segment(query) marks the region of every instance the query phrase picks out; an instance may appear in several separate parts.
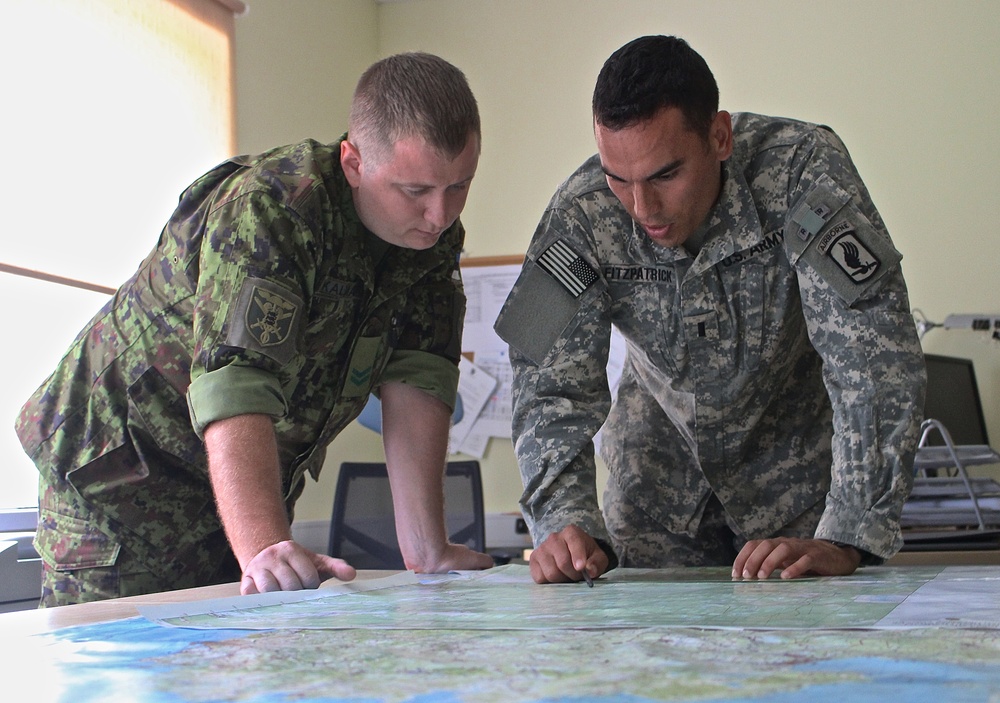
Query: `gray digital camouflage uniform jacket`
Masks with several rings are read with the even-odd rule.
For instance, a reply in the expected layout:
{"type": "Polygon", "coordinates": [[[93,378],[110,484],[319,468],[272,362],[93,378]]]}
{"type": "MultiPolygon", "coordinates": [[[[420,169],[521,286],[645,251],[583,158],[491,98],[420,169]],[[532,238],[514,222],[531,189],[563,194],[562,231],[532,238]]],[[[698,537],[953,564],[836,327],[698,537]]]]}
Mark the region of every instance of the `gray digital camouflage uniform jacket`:
{"type": "MultiPolygon", "coordinates": [[[[339,143],[326,146],[310,140],[259,155],[233,158],[197,180],[185,192],[152,253],[77,338],[57,368],[22,409],[15,429],[46,483],[80,497],[122,544],[173,587],[202,584],[219,562],[219,549],[228,549],[214,506],[201,432],[211,421],[247,413],[266,413],[275,418],[284,493],[290,514],[307,472],[318,477],[327,444],[362,410],[370,392],[387,379],[409,382],[454,406],[465,299],[457,264],[465,233],[458,222],[431,249],[418,251],[383,245],[360,224],[339,161],[339,143]]],[[[55,568],[110,566],[117,552],[116,540],[89,540],[87,527],[47,512],[43,501],[36,547],[55,568]]]]}
{"type": "Polygon", "coordinates": [[[765,538],[825,498],[825,508],[814,536],[854,545],[878,558],[888,558],[902,546],[898,518],[912,483],[911,469],[925,386],[923,362],[896,250],[843,144],[830,129],[788,120],[739,113],[734,116],[734,146],[719,199],[704,225],[704,245],[694,260],[683,248],[659,248],[636,226],[607,185],[597,156],[591,158],[556,191],[533,237],[522,272],[497,321],[497,333],[510,344],[514,375],[513,439],[525,488],[521,504],[536,543],[572,523],[598,539],[609,540],[596,497],[593,437],[607,417],[603,451],[611,476],[631,503],[674,533],[692,535],[713,491],[746,539],[765,538]],[[613,408],[606,373],[612,324],[626,338],[627,359],[613,408]],[[661,423],[642,416],[645,398],[656,402],[661,423]]]}

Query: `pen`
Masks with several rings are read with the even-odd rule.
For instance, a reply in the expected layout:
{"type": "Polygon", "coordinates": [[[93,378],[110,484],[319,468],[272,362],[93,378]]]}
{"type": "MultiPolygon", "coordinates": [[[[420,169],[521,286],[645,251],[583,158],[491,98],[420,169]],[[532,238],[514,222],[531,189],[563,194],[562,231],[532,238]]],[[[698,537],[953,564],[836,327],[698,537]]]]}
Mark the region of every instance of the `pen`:
{"type": "Polygon", "coordinates": [[[585,570],[581,572],[584,580],[588,587],[593,588],[594,584],[593,580],[585,570]]]}

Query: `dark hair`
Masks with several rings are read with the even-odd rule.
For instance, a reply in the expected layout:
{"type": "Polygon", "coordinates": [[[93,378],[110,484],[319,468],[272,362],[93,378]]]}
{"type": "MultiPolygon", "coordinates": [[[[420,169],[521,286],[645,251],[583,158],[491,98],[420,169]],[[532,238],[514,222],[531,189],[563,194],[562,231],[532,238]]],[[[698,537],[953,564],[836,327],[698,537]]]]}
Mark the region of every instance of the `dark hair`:
{"type": "Polygon", "coordinates": [[[434,55],[416,52],[394,55],[377,62],[367,69],[358,82],[352,102],[349,123],[349,137],[363,154],[378,162],[390,154],[394,144],[402,138],[417,136],[452,159],[463,151],[472,135],[481,138],[479,109],[464,74],[452,64],[434,55]]]}
{"type": "Polygon", "coordinates": [[[718,110],[719,90],[713,75],[704,59],[681,38],[670,36],[645,36],[631,41],[613,53],[605,63],[598,77],[593,98],[593,113],[596,123],[611,130],[619,130],[651,118],[662,109],[677,106],[681,111],[690,130],[707,137],[713,119],[718,110]]]}

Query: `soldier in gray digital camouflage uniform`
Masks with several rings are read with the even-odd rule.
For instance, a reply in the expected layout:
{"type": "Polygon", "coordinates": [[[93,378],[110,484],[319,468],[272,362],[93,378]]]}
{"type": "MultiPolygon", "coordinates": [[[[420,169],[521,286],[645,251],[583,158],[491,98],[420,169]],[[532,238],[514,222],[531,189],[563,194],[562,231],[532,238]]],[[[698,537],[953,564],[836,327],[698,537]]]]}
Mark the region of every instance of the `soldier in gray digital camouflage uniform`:
{"type": "Polygon", "coordinates": [[[497,321],[496,330],[510,344],[514,375],[513,437],[525,489],[520,503],[535,542],[530,571],[537,582],[573,581],[614,568],[732,564],[734,578],[850,574],[860,565],[889,559],[901,546],[899,515],[908,494],[925,382],[923,362],[897,252],[841,140],[827,127],[785,119],[718,111],[718,87],[705,61],[680,38],[643,36],[612,54],[599,75],[593,101],[597,152],[556,191],[533,237],[522,272],[497,321]],[[605,374],[612,324],[626,340],[627,356],[614,403],[605,374]],[[610,472],[601,513],[596,496],[593,438],[606,418],[602,454],[610,472]]]}
{"type": "Polygon", "coordinates": [[[428,54],[403,54],[378,62],[364,73],[355,92],[347,136],[328,146],[311,140],[224,162],[188,187],[149,257],[79,335],[58,367],[24,406],[15,429],[40,472],[40,513],[35,545],[43,559],[43,606],[240,580],[242,593],[317,587],[322,578],[352,579],[356,571],[343,561],[312,552],[291,540],[291,513],[308,475],[318,477],[328,443],[359,414],[372,390],[381,394],[384,442],[404,558],[408,568],[429,572],[490,567],[490,557],[448,542],[443,519],[443,475],[451,410],[455,402],[465,297],[457,264],[465,233],[459,220],[481,151],[478,106],[460,70],[428,54]]]}

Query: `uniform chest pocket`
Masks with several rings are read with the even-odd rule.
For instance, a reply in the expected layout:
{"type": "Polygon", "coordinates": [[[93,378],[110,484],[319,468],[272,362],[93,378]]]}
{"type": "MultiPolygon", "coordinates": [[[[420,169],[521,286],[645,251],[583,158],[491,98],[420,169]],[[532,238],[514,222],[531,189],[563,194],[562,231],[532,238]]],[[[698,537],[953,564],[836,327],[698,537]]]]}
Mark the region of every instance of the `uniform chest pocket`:
{"type": "Polygon", "coordinates": [[[330,296],[317,294],[313,299],[304,335],[304,346],[308,355],[328,355],[338,352],[346,343],[350,337],[352,328],[356,323],[364,301],[360,295],[330,296]]]}
{"type": "Polygon", "coordinates": [[[757,370],[761,359],[764,334],[766,291],[765,268],[760,261],[750,261],[723,275],[727,279],[728,299],[730,300],[735,342],[734,349],[737,355],[735,362],[738,368],[749,370],[757,370]]]}
{"type": "Polygon", "coordinates": [[[676,286],[671,282],[645,282],[624,281],[611,283],[609,287],[612,298],[612,311],[613,321],[626,337],[638,341],[638,346],[644,350],[658,366],[662,366],[670,373],[676,374],[684,365],[687,355],[682,325],[680,320],[676,286]]]}

